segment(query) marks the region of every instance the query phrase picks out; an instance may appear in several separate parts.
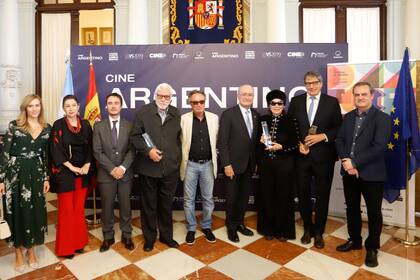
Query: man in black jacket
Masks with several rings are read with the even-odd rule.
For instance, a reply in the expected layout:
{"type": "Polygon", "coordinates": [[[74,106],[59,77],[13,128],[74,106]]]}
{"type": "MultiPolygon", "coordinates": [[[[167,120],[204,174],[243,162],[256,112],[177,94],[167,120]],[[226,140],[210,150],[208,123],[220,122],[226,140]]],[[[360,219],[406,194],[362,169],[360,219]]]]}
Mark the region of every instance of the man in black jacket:
{"type": "Polygon", "coordinates": [[[340,107],[336,98],[328,95],[321,93],[322,83],[322,76],[315,72],[310,71],[305,74],[304,81],[307,93],[294,97],[291,101],[288,113],[297,120],[299,127],[299,138],[303,143],[300,147],[300,153],[297,157],[296,163],[297,187],[299,202],[299,208],[302,219],[304,223],[304,233],[301,239],[301,243],[306,244],[311,243],[311,237],[315,235],[315,240],[314,244],[316,248],[324,248],[324,243],[323,236],[327,219],[331,185],[333,176],[335,162],[337,159],[334,143],[338,130],[342,121],[340,107]],[[315,222],[312,221],[312,213],[311,186],[312,178],[314,178],[315,184],[315,222]]]}
{"type": "Polygon", "coordinates": [[[140,177],[141,224],[145,242],[143,247],[144,251],[149,251],[153,250],[157,235],[157,227],[159,230],[159,240],[170,247],[178,249],[179,245],[173,238],[172,211],[172,202],[176,190],[179,174],[179,170],[181,159],[181,137],[180,116],[179,111],[174,107],[170,105],[174,89],[168,84],[164,83],[157,86],[154,96],[155,101],[140,108],[136,114],[135,122],[131,136],[131,142],[137,151],[136,164],[136,170],[140,177]]]}
{"type": "Polygon", "coordinates": [[[223,112],[220,121],[217,147],[218,147],[221,165],[224,169],[226,184],[226,225],[229,240],[233,242],[239,242],[237,231],[247,236],[252,236],[253,232],[244,226],[244,214],[248,201],[251,184],[251,177],[255,169],[256,163],[255,154],[259,116],[258,112],[251,108],[254,97],[254,91],[252,85],[241,85],[238,90],[237,97],[239,104],[223,112]]]}
{"type": "Polygon", "coordinates": [[[372,87],[368,82],[359,82],[353,86],[353,96],[356,109],[346,114],[336,140],[337,151],[342,163],[341,173],[343,177],[344,192],[347,209],[348,232],[350,237],[347,242],[337,247],[337,251],[344,252],[362,248],[361,226],[362,228],[360,202],[363,194],[367,209],[368,217],[369,235],[365,242],[367,252],[365,262],[366,266],[373,267],[377,266],[377,250],[380,246],[380,236],[382,228],[382,215],[381,208],[384,182],[386,178],[385,157],[385,148],[390,136],[392,127],[390,116],[371,105],[375,94],[372,87]]]}

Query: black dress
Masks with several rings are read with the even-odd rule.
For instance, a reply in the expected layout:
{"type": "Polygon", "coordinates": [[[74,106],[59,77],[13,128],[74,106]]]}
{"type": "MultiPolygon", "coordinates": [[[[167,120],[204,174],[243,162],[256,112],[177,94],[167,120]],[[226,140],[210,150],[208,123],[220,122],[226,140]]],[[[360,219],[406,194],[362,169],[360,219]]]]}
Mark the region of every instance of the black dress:
{"type": "Polygon", "coordinates": [[[278,151],[270,152],[266,150],[264,144],[259,143],[257,148],[258,170],[260,178],[260,183],[257,192],[256,200],[258,216],[257,229],[260,234],[268,236],[273,236],[278,238],[295,239],[294,196],[294,184],[295,186],[294,171],[295,167],[294,160],[294,156],[298,149],[298,129],[296,121],[288,115],[282,115],[275,117],[271,115],[265,115],[260,118],[258,138],[259,140],[262,134],[261,122],[266,121],[269,129],[272,141],[282,145],[283,149],[278,151]]]}

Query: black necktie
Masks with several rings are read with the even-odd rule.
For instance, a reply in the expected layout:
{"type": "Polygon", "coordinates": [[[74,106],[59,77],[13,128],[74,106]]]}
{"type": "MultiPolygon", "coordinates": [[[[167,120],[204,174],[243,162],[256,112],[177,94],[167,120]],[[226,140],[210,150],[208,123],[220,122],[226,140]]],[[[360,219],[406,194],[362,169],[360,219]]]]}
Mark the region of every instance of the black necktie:
{"type": "Polygon", "coordinates": [[[113,123],[112,129],[111,131],[113,143],[115,146],[117,143],[118,136],[117,129],[116,125],[118,121],[118,120],[114,120],[112,121],[113,123]]]}

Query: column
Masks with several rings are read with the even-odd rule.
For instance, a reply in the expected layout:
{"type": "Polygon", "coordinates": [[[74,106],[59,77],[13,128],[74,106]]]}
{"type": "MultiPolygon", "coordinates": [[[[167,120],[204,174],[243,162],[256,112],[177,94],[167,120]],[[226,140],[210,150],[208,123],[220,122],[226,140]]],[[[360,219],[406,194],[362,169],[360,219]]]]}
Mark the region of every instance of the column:
{"type": "Polygon", "coordinates": [[[128,44],[147,44],[149,36],[148,31],[149,27],[148,20],[148,0],[129,0],[128,29],[128,44]]]}
{"type": "Polygon", "coordinates": [[[2,34],[2,41],[0,55],[0,133],[3,133],[6,129],[9,122],[17,117],[19,112],[20,98],[20,88],[22,87],[21,78],[21,69],[19,65],[19,24],[18,5],[17,0],[3,0],[3,6],[0,10],[0,34],[2,34]]]}
{"type": "Polygon", "coordinates": [[[266,5],[267,3],[267,42],[271,43],[275,43],[286,42],[286,15],[285,11],[286,7],[285,4],[285,0],[267,0],[266,5]]]}
{"type": "MultiPolygon", "coordinates": [[[[420,1],[416,0],[406,0],[405,29],[405,46],[409,47],[410,53],[410,59],[420,59],[420,36],[418,28],[420,25],[420,18],[418,14],[420,10],[420,1]]],[[[400,51],[403,52],[403,50],[400,51]]]]}

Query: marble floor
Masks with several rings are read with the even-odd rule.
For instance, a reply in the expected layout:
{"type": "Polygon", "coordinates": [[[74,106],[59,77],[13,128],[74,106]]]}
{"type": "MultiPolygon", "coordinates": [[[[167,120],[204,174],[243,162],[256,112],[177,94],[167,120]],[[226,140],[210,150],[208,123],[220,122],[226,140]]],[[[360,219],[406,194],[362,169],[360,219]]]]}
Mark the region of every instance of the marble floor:
{"type": "MultiPolygon", "coordinates": [[[[178,249],[172,249],[157,241],[153,251],[147,252],[142,251],[143,239],[139,219],[140,211],[133,211],[133,240],[136,248],[131,251],[126,250],[120,241],[120,232],[116,223],[116,243],[106,253],[100,253],[99,248],[102,241],[101,227],[89,227],[89,243],[84,249],[84,253],[77,255],[71,260],[57,258],[54,254],[55,238],[55,224],[57,213],[56,205],[57,201],[53,195],[49,195],[48,210],[49,232],[43,245],[36,248],[40,263],[40,268],[33,270],[28,268],[21,274],[14,271],[14,249],[9,247],[4,241],[0,241],[0,279],[324,279],[419,279],[420,271],[420,247],[406,248],[392,239],[395,234],[400,234],[401,230],[391,227],[385,227],[381,239],[382,246],[379,255],[379,267],[369,268],[364,265],[365,249],[346,253],[336,252],[335,247],[347,238],[345,220],[329,216],[325,237],[325,249],[316,249],[313,244],[301,245],[299,239],[303,230],[301,220],[296,220],[297,239],[286,242],[281,242],[277,240],[267,241],[256,232],[256,213],[247,212],[245,223],[256,233],[251,238],[239,234],[240,243],[233,243],[228,240],[224,223],[224,212],[215,212],[213,218],[213,227],[217,241],[212,244],[207,242],[202,233],[198,231],[196,243],[190,246],[185,243],[186,228],[183,211],[173,211],[174,237],[181,245],[178,249]]],[[[365,224],[362,234],[366,238],[367,229],[365,224]]],[[[419,226],[416,231],[418,237],[420,233],[419,226]]],[[[116,212],[116,222],[119,214],[116,212]]],[[[417,226],[420,222],[417,218],[417,226]]]]}

